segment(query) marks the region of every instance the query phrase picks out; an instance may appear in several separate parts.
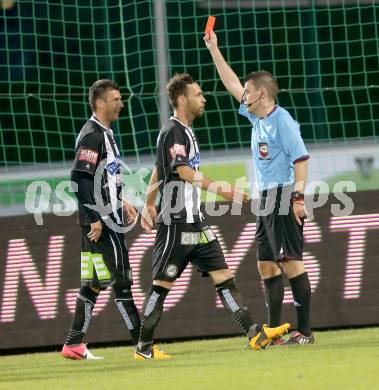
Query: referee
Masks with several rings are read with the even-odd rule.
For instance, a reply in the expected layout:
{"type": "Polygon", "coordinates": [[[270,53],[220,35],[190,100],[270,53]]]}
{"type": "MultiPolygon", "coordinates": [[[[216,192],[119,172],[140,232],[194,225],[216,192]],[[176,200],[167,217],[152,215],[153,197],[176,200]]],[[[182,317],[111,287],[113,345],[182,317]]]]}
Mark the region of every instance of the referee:
{"type": "Polygon", "coordinates": [[[100,359],[89,352],[83,340],[91,319],[92,311],[95,305],[100,291],[112,286],[115,297],[115,302],[134,343],[138,341],[140,322],[139,315],[131,293],[132,275],[123,233],[124,224],[123,211],[125,211],[130,224],[137,216],[134,207],[121,200],[122,181],[120,167],[120,155],[110,126],[113,121],[117,120],[123,105],[119,88],[115,82],[104,79],[94,82],[89,91],[89,101],[93,114],[80,131],[76,141],[76,156],[71,173],[71,180],[76,183],[80,223],[82,227],[81,268],[81,287],[77,296],[74,318],[62,351],[63,357],[77,360],[86,359],[100,359]]]}
{"type": "Polygon", "coordinates": [[[273,328],[259,325],[253,321],[236,286],[231,272],[226,264],[220,244],[211,228],[206,222],[200,210],[200,189],[213,190],[230,202],[234,199],[247,200],[246,196],[232,187],[228,189],[219,188],[210,180],[206,178],[199,172],[200,152],[196,136],[191,126],[194,120],[203,114],[206,101],[199,85],[186,73],[176,75],[168,82],[167,91],[175,113],[163,126],[158,136],[156,165],[150,181],[145,205],[142,215],[142,227],[148,231],[152,229],[155,219],[158,225],[153,255],[153,285],[146,295],[142,312],[140,337],[135,354],[135,360],[156,359],[168,359],[172,357],[153,345],[153,335],[162,313],[164,300],[175,282],[190,262],[204,275],[210,276],[221,301],[248,338],[252,349],[261,349],[287,331],[290,325],[286,324],[273,328]],[[161,195],[158,212],[155,207],[156,197],[159,190],[161,195]]]}
{"type": "MultiPolygon", "coordinates": [[[[204,37],[205,44],[209,50],[225,88],[231,93],[240,104],[239,113],[248,119],[252,125],[251,146],[257,183],[260,194],[260,208],[262,212],[257,217],[256,237],[258,268],[265,285],[266,303],[268,310],[268,322],[271,327],[280,323],[284,290],[281,267],[289,279],[293,294],[298,321],[297,330],[292,332],[285,344],[307,344],[314,343],[314,337],[310,329],[310,310],[311,292],[309,279],[302,260],[303,244],[303,227],[306,214],[304,206],[304,190],[307,177],[309,156],[302,140],[299,125],[286,110],[278,106],[275,101],[278,91],[278,84],[269,72],[263,71],[249,73],[243,88],[237,76],[226,62],[218,47],[216,35],[213,31],[204,37]],[[271,207],[272,211],[266,215],[265,211],[271,207]]],[[[274,343],[281,344],[285,341],[280,338],[274,343]]]]}

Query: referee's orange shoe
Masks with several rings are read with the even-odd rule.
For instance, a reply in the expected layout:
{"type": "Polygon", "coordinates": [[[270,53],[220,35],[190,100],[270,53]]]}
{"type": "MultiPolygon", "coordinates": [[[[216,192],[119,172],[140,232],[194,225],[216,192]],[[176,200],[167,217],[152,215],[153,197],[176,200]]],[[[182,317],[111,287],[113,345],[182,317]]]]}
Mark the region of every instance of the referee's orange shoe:
{"type": "Polygon", "coordinates": [[[270,329],[267,325],[263,325],[263,329],[255,336],[249,341],[250,347],[254,350],[259,350],[265,348],[269,344],[273,342],[284,334],[288,332],[290,325],[289,323],[284,323],[284,324],[270,329]]]}

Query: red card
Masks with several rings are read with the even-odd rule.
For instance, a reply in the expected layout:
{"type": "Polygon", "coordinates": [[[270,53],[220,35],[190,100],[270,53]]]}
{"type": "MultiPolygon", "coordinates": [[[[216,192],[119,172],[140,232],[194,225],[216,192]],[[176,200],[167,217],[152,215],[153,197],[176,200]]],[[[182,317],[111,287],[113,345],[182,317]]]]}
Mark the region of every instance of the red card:
{"type": "Polygon", "coordinates": [[[214,27],[215,21],[216,18],[213,16],[209,16],[207,22],[205,29],[205,33],[207,36],[210,32],[211,30],[212,32],[214,27]]]}

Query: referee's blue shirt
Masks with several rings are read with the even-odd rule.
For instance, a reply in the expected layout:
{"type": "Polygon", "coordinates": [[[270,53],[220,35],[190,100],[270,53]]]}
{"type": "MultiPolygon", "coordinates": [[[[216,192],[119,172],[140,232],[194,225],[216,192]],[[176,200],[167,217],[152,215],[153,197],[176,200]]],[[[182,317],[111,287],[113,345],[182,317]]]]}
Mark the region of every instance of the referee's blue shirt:
{"type": "Polygon", "coordinates": [[[300,134],[300,126],[285,109],[276,105],[272,112],[264,118],[260,118],[251,113],[249,113],[245,104],[241,104],[239,110],[239,114],[248,118],[252,125],[251,147],[254,164],[255,175],[259,191],[263,191],[276,186],[294,184],[294,164],[298,161],[310,158],[300,134]]]}

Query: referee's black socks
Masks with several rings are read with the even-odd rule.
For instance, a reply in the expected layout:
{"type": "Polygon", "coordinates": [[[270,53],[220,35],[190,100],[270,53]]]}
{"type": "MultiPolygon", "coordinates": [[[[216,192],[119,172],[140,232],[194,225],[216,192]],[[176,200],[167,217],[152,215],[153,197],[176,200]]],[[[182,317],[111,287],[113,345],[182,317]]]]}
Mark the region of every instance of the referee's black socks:
{"type": "Polygon", "coordinates": [[[115,302],[120,313],[124,321],[133,341],[134,345],[137,345],[139,336],[140,328],[140,319],[139,314],[134,301],[131,290],[127,287],[119,286],[114,286],[113,289],[115,297],[115,302]]]}
{"type": "Polygon", "coordinates": [[[90,323],[93,308],[95,305],[99,294],[86,285],[80,288],[77,296],[75,312],[71,328],[66,341],[65,344],[75,345],[81,343],[90,323]]]}
{"type": "Polygon", "coordinates": [[[296,309],[298,322],[297,330],[306,336],[311,336],[310,323],[310,310],[311,292],[311,288],[307,272],[305,272],[289,280],[293,292],[294,304],[296,309]]]}
{"type": "Polygon", "coordinates": [[[216,290],[220,298],[222,303],[227,310],[232,314],[233,318],[237,324],[241,327],[245,335],[246,335],[250,338],[254,337],[261,329],[252,319],[246,307],[244,306],[241,294],[239,292],[232,277],[219,284],[215,285],[216,290]]]}
{"type": "Polygon", "coordinates": [[[140,334],[138,344],[138,350],[143,351],[150,349],[152,345],[153,341],[153,337],[154,331],[160,319],[161,315],[163,311],[163,304],[166,297],[170,290],[158,285],[153,285],[151,289],[145,298],[143,307],[142,311],[141,326],[140,334]]]}

